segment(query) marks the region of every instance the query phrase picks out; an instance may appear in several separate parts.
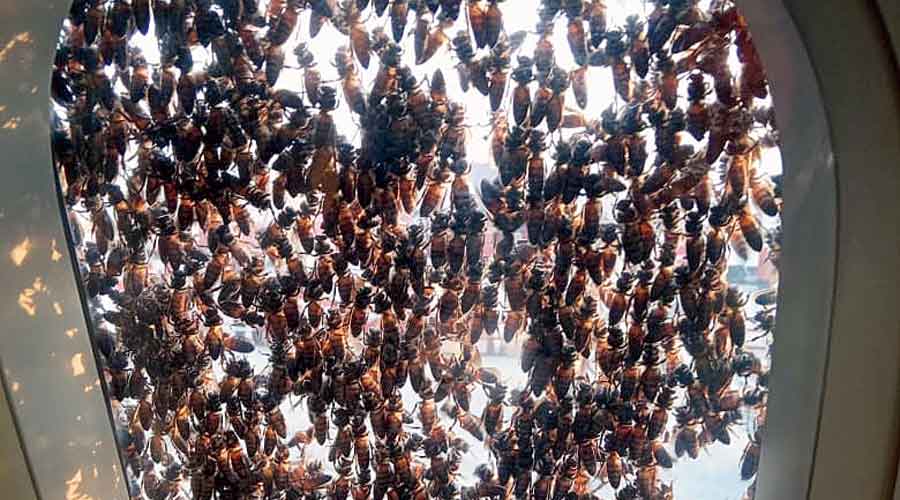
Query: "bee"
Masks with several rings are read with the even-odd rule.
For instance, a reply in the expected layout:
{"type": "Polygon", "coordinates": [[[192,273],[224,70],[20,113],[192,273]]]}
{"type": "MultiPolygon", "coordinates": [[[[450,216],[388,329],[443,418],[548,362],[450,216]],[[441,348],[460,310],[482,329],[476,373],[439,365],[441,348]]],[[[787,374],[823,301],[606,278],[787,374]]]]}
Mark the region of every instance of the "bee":
{"type": "Polygon", "coordinates": [[[590,43],[592,47],[597,48],[602,42],[605,36],[607,29],[607,6],[605,0],[591,0],[587,10],[590,38],[590,43]]]}
{"type": "Polygon", "coordinates": [[[609,314],[607,324],[611,326],[617,325],[625,316],[628,303],[627,295],[630,294],[632,285],[634,281],[634,277],[628,272],[623,272],[617,280],[613,291],[608,300],[609,314]]]}
{"type": "Polygon", "coordinates": [[[361,16],[361,9],[359,9],[355,2],[347,2],[343,4],[344,10],[343,14],[350,30],[350,39],[353,51],[357,59],[364,68],[368,68],[370,62],[371,42],[368,31],[363,23],[361,16]]]}
{"type": "Polygon", "coordinates": [[[483,425],[480,419],[462,409],[458,406],[454,406],[451,412],[451,417],[455,419],[464,430],[480,441],[484,441],[484,434],[483,425]]]}
{"type": "Polygon", "coordinates": [[[569,18],[567,26],[567,40],[575,62],[578,66],[585,67],[588,61],[586,33],[583,19],[579,16],[574,16],[569,18]]]}
{"type": "Polygon", "coordinates": [[[759,224],[756,218],[750,210],[748,205],[744,204],[738,215],[738,223],[742,234],[747,244],[756,252],[760,252],[763,247],[763,239],[759,224]]]}
{"type": "Polygon", "coordinates": [[[300,42],[294,50],[298,63],[303,70],[303,79],[304,91],[307,98],[313,106],[318,105],[319,103],[322,79],[321,73],[318,69],[314,56],[306,43],[300,42]]]}
{"type": "Polygon", "coordinates": [[[628,49],[624,40],[624,32],[617,30],[611,30],[606,33],[606,55],[610,57],[613,77],[614,87],[618,95],[627,102],[631,101],[633,90],[631,74],[631,70],[624,57],[628,49]]]}
{"type": "MultiPolygon", "coordinates": [[[[136,0],[132,2],[131,8],[133,11],[134,19],[136,28],[145,36],[149,32],[150,12],[150,0],[136,0]]],[[[123,10],[127,9],[127,5],[118,8],[123,10]]]]}
{"type": "Polygon", "coordinates": [[[344,98],[349,105],[351,110],[358,114],[365,114],[366,102],[362,89],[362,83],[359,75],[353,63],[352,56],[349,48],[345,46],[340,46],[335,54],[334,63],[341,81],[344,98]]]}
{"type": "Polygon", "coordinates": [[[296,0],[288,0],[284,1],[270,2],[268,11],[270,22],[272,28],[268,33],[266,37],[268,42],[273,45],[282,45],[286,43],[295,30],[298,20],[299,14],[300,2],[296,0]],[[278,8],[283,5],[283,10],[278,8]]]}
{"type": "Polygon", "coordinates": [[[765,99],[768,95],[766,76],[759,54],[756,49],[751,36],[744,22],[740,22],[736,31],[737,36],[735,42],[737,48],[738,58],[742,65],[739,84],[741,101],[747,105],[752,105],[754,98],[765,99]]]}
{"type": "Polygon", "coordinates": [[[639,78],[643,79],[647,76],[649,69],[650,54],[647,39],[644,30],[644,23],[640,20],[638,16],[633,15],[626,18],[626,23],[625,32],[628,38],[628,52],[629,58],[634,66],[635,72],[639,78]]]}
{"type": "Polygon", "coordinates": [[[424,217],[428,217],[442,204],[447,189],[447,185],[450,180],[452,173],[448,170],[436,169],[429,178],[419,209],[420,216],[424,217]]]}
{"type": "Polygon", "coordinates": [[[703,139],[710,127],[710,112],[704,101],[708,91],[703,74],[700,72],[693,72],[690,76],[688,91],[688,99],[690,103],[687,112],[687,130],[698,141],[703,139]]]}
{"type": "MultiPolygon", "coordinates": [[[[488,92],[488,85],[484,70],[481,63],[483,59],[476,59],[475,54],[475,50],[472,46],[471,41],[466,31],[458,31],[451,41],[451,46],[456,56],[459,61],[456,66],[458,77],[462,91],[466,92],[470,89],[470,84],[474,83],[476,88],[485,96],[488,92]]],[[[470,17],[470,21],[477,40],[478,40],[479,32],[476,28],[475,18],[470,17]]],[[[477,6],[478,2],[468,2],[470,10],[473,5],[477,6]]]]}
{"type": "Polygon", "coordinates": [[[133,297],[139,296],[149,282],[149,264],[146,253],[141,250],[136,250],[130,255],[125,270],[123,281],[125,292],[133,297]]]}
{"type": "Polygon", "coordinates": [[[565,93],[570,85],[569,73],[556,66],[550,74],[550,80],[549,84],[552,95],[547,106],[546,116],[548,131],[553,132],[559,127],[562,122],[562,115],[565,104],[565,93]]]}
{"type": "Polygon", "coordinates": [[[513,93],[513,112],[515,123],[520,126],[526,123],[532,103],[531,92],[528,85],[534,80],[532,68],[533,62],[531,58],[519,55],[517,59],[517,66],[512,72],[511,77],[516,84],[513,93]]]}
{"type": "Polygon", "coordinates": [[[441,165],[440,171],[445,171],[446,167],[442,164],[451,157],[456,160],[466,157],[466,146],[465,109],[461,104],[454,102],[450,102],[448,109],[448,114],[447,123],[443,139],[439,146],[441,165]]]}
{"type": "Polygon", "coordinates": [[[695,423],[691,419],[690,415],[680,410],[676,415],[678,417],[679,425],[676,429],[675,438],[675,447],[676,455],[680,457],[686,454],[691,458],[695,459],[699,456],[700,442],[700,436],[695,427],[695,423]]]}
{"type": "Polygon", "coordinates": [[[506,87],[508,82],[510,61],[509,45],[505,34],[498,43],[494,45],[487,65],[489,74],[488,93],[492,112],[498,111],[505,96],[506,87]]]}
{"type": "Polygon", "coordinates": [[[481,283],[483,276],[483,268],[480,259],[470,263],[468,267],[466,281],[464,290],[460,300],[461,314],[467,314],[477,304],[481,296],[481,283]]]}
{"type": "Polygon", "coordinates": [[[746,336],[745,317],[744,319],[743,308],[747,301],[746,297],[743,297],[738,290],[733,287],[729,287],[726,293],[725,298],[726,313],[725,316],[730,339],[734,346],[739,348],[743,346],[746,336]]]}
{"type": "Polygon", "coordinates": [[[740,470],[742,480],[749,480],[755,476],[758,470],[760,453],[761,448],[759,430],[750,437],[749,441],[744,450],[740,462],[740,470]]]}
{"type": "Polygon", "coordinates": [[[776,198],[774,185],[771,181],[757,174],[749,176],[749,183],[751,196],[755,205],[766,215],[772,217],[776,217],[780,211],[780,207],[776,198]]]}
{"type": "Polygon", "coordinates": [[[671,110],[675,108],[677,104],[678,92],[678,85],[677,76],[675,70],[675,65],[668,53],[662,51],[657,57],[655,68],[658,74],[659,83],[658,86],[661,94],[661,98],[666,107],[671,110]]]}
{"type": "Polygon", "coordinates": [[[581,66],[570,73],[571,86],[576,100],[576,102],[581,109],[585,109],[588,103],[587,78],[588,66],[581,66]]]}

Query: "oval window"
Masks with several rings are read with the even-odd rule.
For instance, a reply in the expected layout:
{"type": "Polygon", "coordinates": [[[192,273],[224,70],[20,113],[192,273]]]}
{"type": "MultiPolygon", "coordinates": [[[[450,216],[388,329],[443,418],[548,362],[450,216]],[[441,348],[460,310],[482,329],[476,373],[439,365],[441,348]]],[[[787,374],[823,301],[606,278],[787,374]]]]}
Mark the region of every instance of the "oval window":
{"type": "Polygon", "coordinates": [[[75,0],[64,24],[52,70],[53,150],[76,254],[121,455],[132,494],[149,498],[302,498],[661,498],[752,498],[765,418],[769,359],[777,292],[781,210],[779,141],[765,73],[745,22],[731,1],[511,0],[75,0]]]}

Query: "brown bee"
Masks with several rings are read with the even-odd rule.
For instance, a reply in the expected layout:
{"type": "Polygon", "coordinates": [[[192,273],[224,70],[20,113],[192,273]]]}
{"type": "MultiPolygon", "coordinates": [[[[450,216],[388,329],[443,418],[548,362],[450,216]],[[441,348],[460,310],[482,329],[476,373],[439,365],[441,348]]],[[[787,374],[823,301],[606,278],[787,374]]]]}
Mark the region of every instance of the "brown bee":
{"type": "Polygon", "coordinates": [[[407,0],[402,0],[400,1],[392,2],[391,6],[390,17],[392,32],[395,42],[399,42],[402,41],[406,27],[409,8],[409,4],[407,0]]]}
{"type": "Polygon", "coordinates": [[[760,436],[758,430],[750,439],[742,455],[740,466],[742,480],[748,480],[754,477],[758,469],[760,452],[761,448],[760,443],[760,436]]]}
{"type": "Polygon", "coordinates": [[[588,66],[582,66],[570,72],[570,80],[576,102],[581,109],[584,109],[587,105],[588,101],[587,78],[588,66]]]}
{"type": "Polygon", "coordinates": [[[776,199],[775,194],[774,187],[771,181],[757,174],[749,176],[750,193],[754,203],[765,215],[772,217],[777,216],[780,211],[780,207],[776,199]]]}
{"type": "Polygon", "coordinates": [[[621,483],[623,475],[623,469],[622,460],[617,451],[614,450],[609,452],[607,456],[606,469],[607,479],[614,488],[618,488],[621,483]]]}
{"type": "Polygon", "coordinates": [[[422,217],[428,217],[444,201],[447,185],[451,177],[449,170],[436,170],[429,177],[428,183],[419,208],[419,212],[422,217]]]}
{"type": "Polygon", "coordinates": [[[371,42],[368,31],[364,25],[360,10],[355,2],[346,2],[344,5],[344,17],[350,28],[350,33],[349,37],[354,54],[364,69],[369,67],[371,47],[371,42]]]}
{"type": "Polygon", "coordinates": [[[739,60],[742,64],[740,80],[739,84],[741,99],[746,105],[751,105],[754,97],[762,99],[768,97],[766,74],[759,56],[745,22],[740,16],[736,32],[737,36],[735,43],[739,60]]]}
{"type": "Polygon", "coordinates": [[[560,126],[565,105],[565,93],[570,85],[569,73],[556,66],[550,74],[550,80],[549,84],[552,95],[547,106],[547,111],[546,115],[548,131],[553,132],[560,126]]]}
{"type": "Polygon", "coordinates": [[[578,66],[585,67],[588,61],[587,50],[587,44],[584,21],[580,16],[570,17],[567,26],[567,40],[575,62],[578,66]]]}
{"type": "Polygon", "coordinates": [[[699,456],[700,442],[699,434],[692,424],[686,426],[680,427],[676,430],[675,439],[675,447],[676,455],[680,457],[686,454],[691,458],[695,459],[699,456]]]}
{"type": "Polygon", "coordinates": [[[474,437],[480,441],[484,441],[484,432],[481,420],[477,417],[463,410],[459,406],[454,406],[451,415],[459,424],[462,428],[468,432],[474,437]]]}
{"type": "Polygon", "coordinates": [[[588,21],[589,25],[590,39],[591,46],[595,48],[601,44],[607,29],[607,8],[605,0],[591,0],[587,13],[588,21]]]}
{"type": "Polygon", "coordinates": [[[637,75],[642,79],[646,77],[649,70],[649,66],[650,56],[649,47],[644,29],[644,24],[637,16],[633,15],[626,18],[626,24],[625,31],[629,41],[628,54],[637,75]]]}
{"type": "Polygon", "coordinates": [[[305,43],[300,43],[294,50],[298,62],[303,71],[303,81],[305,94],[313,106],[319,104],[320,90],[320,86],[322,82],[321,74],[316,65],[314,57],[305,43]]]}
{"type": "Polygon", "coordinates": [[[738,221],[740,229],[745,241],[754,251],[758,252],[762,250],[763,242],[762,234],[760,230],[759,224],[756,218],[750,211],[748,206],[744,204],[738,216],[738,221]]]}
{"type": "Polygon", "coordinates": [[[488,89],[489,101],[493,112],[498,111],[504,98],[509,74],[509,57],[508,50],[505,50],[508,44],[504,35],[502,40],[495,45],[490,57],[488,67],[489,78],[488,89]]]}
{"type": "Polygon", "coordinates": [[[710,126],[710,113],[704,101],[708,91],[703,74],[699,72],[695,72],[690,74],[690,82],[688,88],[688,99],[690,102],[687,112],[687,130],[698,140],[702,140],[710,126]]]}
{"type": "Polygon", "coordinates": [[[627,51],[627,47],[624,39],[624,33],[616,30],[611,30],[606,33],[606,55],[612,60],[612,71],[615,90],[620,97],[627,101],[631,100],[633,90],[631,74],[630,68],[624,57],[627,51]]]}
{"type": "Polygon", "coordinates": [[[365,112],[365,98],[361,87],[362,83],[359,75],[353,63],[352,57],[349,48],[341,45],[335,53],[334,64],[341,79],[344,98],[355,113],[362,114],[365,112]]]}

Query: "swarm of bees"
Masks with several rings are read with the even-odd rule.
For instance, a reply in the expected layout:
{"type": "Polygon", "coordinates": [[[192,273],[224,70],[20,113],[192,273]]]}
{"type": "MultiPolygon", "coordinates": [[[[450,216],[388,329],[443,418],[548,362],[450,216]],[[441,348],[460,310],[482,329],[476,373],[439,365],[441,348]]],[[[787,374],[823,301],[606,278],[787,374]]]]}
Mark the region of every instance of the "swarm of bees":
{"type": "Polygon", "coordinates": [[[738,470],[752,498],[765,419],[769,363],[749,347],[771,341],[775,320],[775,288],[749,295],[727,280],[730,258],[764,251],[777,269],[780,246],[781,181],[761,168],[762,151],[779,143],[766,77],[745,22],[731,1],[647,0],[648,14],[612,23],[604,0],[542,0],[531,31],[506,32],[504,21],[516,0],[74,0],[52,66],[52,147],[86,295],[94,310],[93,337],[117,424],[117,437],[133,498],[258,499],[596,499],[604,490],[617,500],[674,498],[669,472],[677,459],[696,459],[712,443],[729,444],[745,423],[752,430],[738,470]],[[489,155],[494,167],[475,189],[471,173],[485,161],[466,154],[470,135],[465,106],[447,89],[450,79],[492,111],[489,155]],[[495,340],[519,347],[524,387],[508,387],[509,377],[484,364],[479,347],[495,340]],[[594,96],[589,70],[610,76],[615,96],[594,96]],[[422,79],[415,69],[436,57],[453,62],[422,79]],[[149,36],[157,43],[159,62],[145,55],[134,40],[149,36]],[[464,475],[475,442],[490,458],[464,475]],[[321,43],[337,46],[332,61],[317,61],[313,47],[321,43]],[[587,116],[588,101],[600,98],[611,101],[600,116],[587,116]],[[339,134],[337,114],[352,115],[358,129],[339,134]],[[325,28],[346,41],[334,45],[316,37],[325,28]],[[570,51],[574,67],[560,67],[561,51],[570,51]],[[563,29],[568,47],[555,46],[554,33],[563,29]],[[324,64],[334,65],[337,80],[323,78],[324,64]],[[285,67],[300,76],[283,86],[285,67]]]}

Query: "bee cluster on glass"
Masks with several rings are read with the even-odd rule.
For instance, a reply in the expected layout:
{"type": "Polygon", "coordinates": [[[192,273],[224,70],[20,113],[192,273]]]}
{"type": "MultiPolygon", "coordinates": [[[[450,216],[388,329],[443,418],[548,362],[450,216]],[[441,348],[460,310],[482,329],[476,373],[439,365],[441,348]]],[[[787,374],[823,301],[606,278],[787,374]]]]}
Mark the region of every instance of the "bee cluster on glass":
{"type": "Polygon", "coordinates": [[[760,168],[763,149],[777,147],[778,136],[762,64],[744,20],[729,0],[648,0],[646,16],[630,16],[622,26],[608,21],[605,0],[542,0],[531,31],[507,32],[503,24],[517,0],[74,0],[52,66],[52,147],[84,293],[93,314],[93,337],[133,498],[509,499],[668,499],[674,495],[669,468],[717,442],[727,445],[749,420],[755,422],[738,468],[741,479],[755,481],[767,400],[768,360],[747,347],[772,341],[776,296],[774,287],[751,296],[727,281],[730,257],[764,251],[777,269],[780,245],[781,180],[760,168]],[[491,174],[473,188],[472,171],[483,159],[466,154],[471,135],[465,107],[448,93],[449,71],[467,96],[481,96],[492,117],[489,148],[491,174]],[[479,347],[496,340],[520,347],[521,388],[507,386],[508,375],[485,365],[479,347]],[[593,86],[587,70],[609,72],[615,95],[599,117],[585,113],[593,86]],[[313,49],[325,25],[341,36],[331,61],[317,61],[313,49]],[[159,50],[159,63],[147,58],[133,38],[151,36],[159,50]],[[451,62],[426,77],[416,77],[416,67],[437,57],[451,62]],[[469,474],[461,472],[476,445],[489,457],[469,474]],[[337,114],[351,114],[357,129],[338,132],[337,114]],[[555,46],[554,32],[564,29],[568,47],[555,46]],[[557,62],[560,51],[571,51],[572,68],[557,62]],[[300,76],[277,87],[286,67],[300,76]],[[338,79],[323,78],[325,64],[333,64],[338,79]],[[370,64],[378,68],[374,79],[363,78],[370,64]]]}

